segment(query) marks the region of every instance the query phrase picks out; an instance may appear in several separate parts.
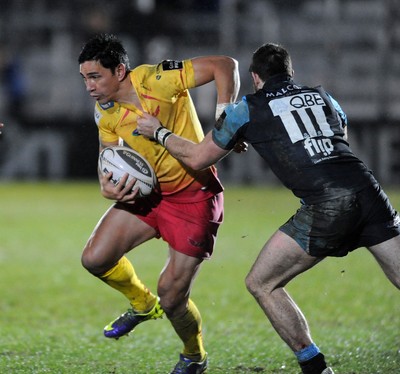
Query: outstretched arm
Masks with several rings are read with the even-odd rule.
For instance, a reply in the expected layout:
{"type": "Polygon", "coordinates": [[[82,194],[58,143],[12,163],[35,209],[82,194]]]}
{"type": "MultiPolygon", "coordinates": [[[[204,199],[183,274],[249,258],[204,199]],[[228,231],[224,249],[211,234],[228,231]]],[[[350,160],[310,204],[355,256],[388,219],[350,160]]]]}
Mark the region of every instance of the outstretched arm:
{"type": "Polygon", "coordinates": [[[171,154],[175,158],[194,170],[200,170],[208,167],[214,164],[226,156],[230,151],[221,148],[215,144],[212,138],[212,131],[210,131],[200,143],[195,143],[172,133],[161,125],[157,118],[145,113],[137,120],[137,129],[140,134],[148,138],[153,139],[165,147],[171,154]]]}

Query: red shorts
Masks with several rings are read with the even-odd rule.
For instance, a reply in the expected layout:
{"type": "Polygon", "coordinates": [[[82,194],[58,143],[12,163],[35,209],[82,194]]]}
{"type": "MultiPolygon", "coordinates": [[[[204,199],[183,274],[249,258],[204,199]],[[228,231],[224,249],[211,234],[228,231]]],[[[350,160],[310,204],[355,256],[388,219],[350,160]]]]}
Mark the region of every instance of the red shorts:
{"type": "Polygon", "coordinates": [[[132,212],[143,221],[158,231],[159,236],[164,240],[175,250],[189,256],[206,259],[211,257],[215,244],[218,229],[223,220],[223,194],[222,192],[210,198],[198,202],[182,203],[172,202],[166,199],[162,199],[156,202],[146,199],[138,200],[133,206],[132,212]]]}

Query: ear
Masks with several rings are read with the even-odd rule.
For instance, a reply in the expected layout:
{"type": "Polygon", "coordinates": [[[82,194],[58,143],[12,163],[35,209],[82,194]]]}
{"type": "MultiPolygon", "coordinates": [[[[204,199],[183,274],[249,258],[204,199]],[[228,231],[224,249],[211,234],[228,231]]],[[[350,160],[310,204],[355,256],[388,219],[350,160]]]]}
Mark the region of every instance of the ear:
{"type": "Polygon", "coordinates": [[[125,78],[126,74],[126,68],[125,64],[121,63],[116,67],[116,74],[117,78],[121,81],[125,78]]]}
{"type": "Polygon", "coordinates": [[[263,86],[265,82],[262,80],[261,79],[257,73],[251,72],[252,77],[254,85],[257,89],[261,89],[263,86]]]}

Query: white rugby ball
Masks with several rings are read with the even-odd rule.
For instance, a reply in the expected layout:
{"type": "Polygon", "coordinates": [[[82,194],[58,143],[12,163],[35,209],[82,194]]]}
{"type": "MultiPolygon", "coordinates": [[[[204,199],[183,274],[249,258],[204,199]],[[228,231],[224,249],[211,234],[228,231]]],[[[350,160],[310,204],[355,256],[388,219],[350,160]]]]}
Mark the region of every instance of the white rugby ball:
{"type": "Polygon", "coordinates": [[[133,188],[139,188],[138,196],[142,197],[150,195],[156,184],[156,177],[153,169],[147,160],[137,152],[130,148],[122,146],[111,146],[113,147],[108,147],[101,151],[98,162],[98,166],[103,175],[112,172],[111,182],[115,185],[119,183],[121,178],[127,173],[129,174],[127,183],[134,178],[137,180],[133,188]]]}

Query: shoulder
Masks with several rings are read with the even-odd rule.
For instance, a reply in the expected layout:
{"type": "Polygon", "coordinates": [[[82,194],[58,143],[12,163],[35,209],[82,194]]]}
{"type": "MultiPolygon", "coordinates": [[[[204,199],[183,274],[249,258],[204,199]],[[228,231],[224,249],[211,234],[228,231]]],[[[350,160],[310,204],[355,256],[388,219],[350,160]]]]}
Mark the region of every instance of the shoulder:
{"type": "Polygon", "coordinates": [[[150,65],[152,64],[143,64],[138,66],[132,70],[130,74],[137,76],[143,75],[160,74],[164,73],[181,71],[181,70],[193,68],[192,60],[163,60],[156,64],[150,65]]]}
{"type": "Polygon", "coordinates": [[[168,91],[172,91],[175,93],[194,87],[194,74],[192,60],[164,60],[155,65],[141,65],[132,70],[131,75],[131,81],[138,87],[148,88],[153,87],[158,87],[168,91]]]}
{"type": "Polygon", "coordinates": [[[240,102],[233,104],[228,105],[225,109],[224,113],[220,117],[212,131],[213,140],[218,146],[224,149],[232,149],[236,143],[239,137],[240,129],[249,122],[249,111],[247,103],[246,98],[243,98],[240,102]]]}
{"type": "Polygon", "coordinates": [[[132,80],[136,80],[140,81],[144,79],[147,77],[155,74],[157,65],[144,64],[136,67],[130,72],[130,79],[132,80]]]}
{"type": "Polygon", "coordinates": [[[120,105],[117,103],[112,101],[105,104],[100,104],[96,102],[94,110],[94,116],[97,126],[101,126],[100,125],[110,121],[111,117],[112,118],[119,114],[120,109],[120,105]]]}
{"type": "Polygon", "coordinates": [[[327,92],[326,93],[328,97],[332,103],[340,118],[343,126],[347,126],[348,122],[347,116],[338,102],[332,95],[327,92]]]}
{"type": "Polygon", "coordinates": [[[226,123],[231,125],[234,124],[243,124],[249,121],[249,109],[247,99],[247,97],[243,97],[242,100],[236,103],[228,105],[225,109],[226,117],[225,119],[226,123]]]}

